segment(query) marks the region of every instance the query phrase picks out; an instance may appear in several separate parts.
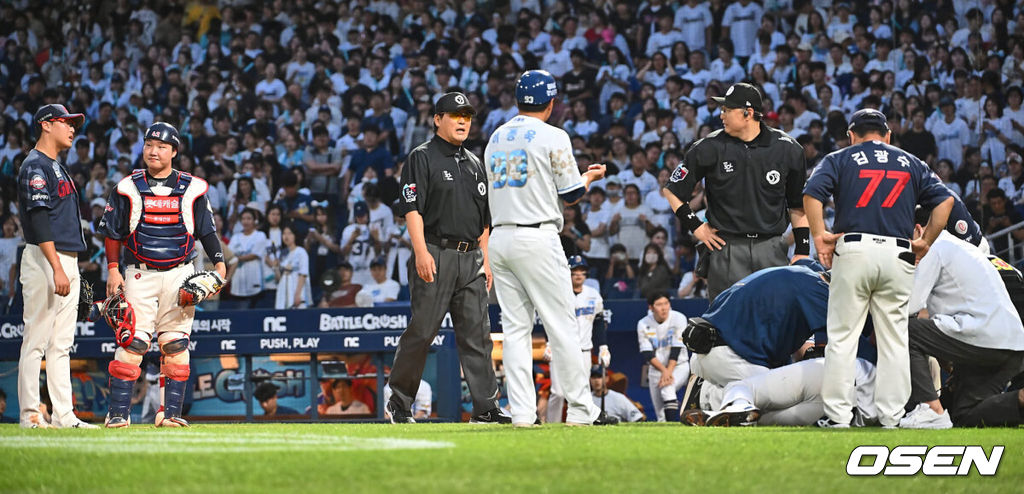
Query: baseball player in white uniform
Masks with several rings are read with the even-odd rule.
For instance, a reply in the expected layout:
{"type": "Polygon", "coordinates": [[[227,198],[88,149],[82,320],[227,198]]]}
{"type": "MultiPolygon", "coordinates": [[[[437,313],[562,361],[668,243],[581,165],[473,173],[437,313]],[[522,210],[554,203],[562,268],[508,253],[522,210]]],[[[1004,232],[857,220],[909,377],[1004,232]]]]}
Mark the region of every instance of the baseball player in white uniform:
{"type": "Polygon", "coordinates": [[[569,269],[558,235],[563,225],[563,202],[573,204],[582,199],[590,184],[604,176],[605,165],[592,165],[581,177],[566,131],[544,123],[550,116],[557,91],[556,80],[546,71],[532,70],[523,74],[517,82],[516,96],[520,114],[497,129],[490,138],[484,156],[488,177],[491,215],[494,228],[489,245],[489,255],[497,296],[502,312],[504,362],[513,424],[520,427],[534,426],[537,421],[537,402],[532,369],[532,334],[535,310],[539,314],[547,333],[552,353],[552,379],[560,383],[562,394],[568,404],[566,425],[601,425],[614,423],[594,405],[590,395],[587,370],[580,364],[581,348],[577,334],[569,269]]]}
{"type": "Polygon", "coordinates": [[[172,169],[172,160],[179,152],[180,142],[177,130],[169,124],[157,122],[146,130],[143,151],[147,170],[138,170],[121,180],[110,194],[99,228],[104,235],[108,271],[107,296],[113,297],[123,290],[123,295],[134,312],[134,332],[122,339],[108,368],[110,375],[109,411],[105,423],[108,428],[128,427],[133,385],[141,373],[140,364],[155,334],[162,355],[160,375],[162,402],[156,417],[157,427],[187,427],[188,423],[181,416],[189,375],[189,341],[195,310],[194,305],[180,306],[179,294],[184,281],[194,273],[193,260],[198,254],[195,249],[195,240],[201,241],[208,257],[215,262],[215,269],[222,279],[227,274],[220,243],[215,229],[212,210],[206,197],[208,185],[203,179],[172,169]],[[123,278],[119,268],[123,251],[125,269],[123,278]]]}
{"type": "Polygon", "coordinates": [[[688,383],[690,372],[688,354],[682,339],[682,334],[688,323],[687,319],[683,314],[672,310],[668,295],[664,293],[657,293],[648,298],[650,313],[637,323],[637,332],[640,350],[643,362],[649,362],[648,377],[648,386],[658,422],[679,422],[679,412],[678,391],[688,383]]]}
{"type": "MultiPolygon", "coordinates": [[[[591,354],[595,340],[599,346],[599,361],[604,368],[610,366],[611,354],[606,341],[606,327],[607,323],[603,303],[603,299],[597,290],[585,284],[588,266],[582,256],[577,255],[569,258],[572,287],[575,298],[575,313],[580,345],[582,349],[580,356],[585,369],[590,370],[592,363],[591,354]]],[[[559,382],[552,379],[552,390],[546,411],[546,422],[561,422],[564,403],[559,382]]],[[[545,349],[545,360],[550,361],[550,345],[545,349]]]]}
{"type": "MultiPolygon", "coordinates": [[[[411,410],[414,419],[421,419],[428,418],[432,412],[432,403],[433,397],[431,385],[426,381],[421,379],[420,383],[415,395],[411,410]]],[[[383,389],[383,403],[388,403],[393,393],[390,384],[386,384],[383,389]]]]}
{"type": "MultiPolygon", "coordinates": [[[[761,425],[805,426],[814,424],[824,413],[824,403],[821,396],[822,384],[825,374],[825,363],[823,358],[814,358],[781,367],[728,384],[725,388],[721,410],[705,416],[703,420],[710,426],[752,425],[756,422],[761,425]]],[[[875,376],[875,365],[862,358],[857,358],[855,377],[856,392],[854,417],[851,425],[861,426],[877,424],[877,411],[874,404],[875,376]]]]}

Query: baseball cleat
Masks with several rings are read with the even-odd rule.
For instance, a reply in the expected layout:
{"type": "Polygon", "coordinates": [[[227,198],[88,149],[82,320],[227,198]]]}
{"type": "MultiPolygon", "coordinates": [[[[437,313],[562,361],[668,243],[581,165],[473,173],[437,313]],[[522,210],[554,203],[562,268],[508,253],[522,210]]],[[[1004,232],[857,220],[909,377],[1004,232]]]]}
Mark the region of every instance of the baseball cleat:
{"type": "Polygon", "coordinates": [[[710,416],[706,411],[699,409],[689,409],[683,413],[681,421],[685,424],[691,426],[703,426],[707,425],[707,420],[710,416]]]}
{"type": "Polygon", "coordinates": [[[105,420],[105,428],[126,428],[130,426],[130,418],[128,418],[117,416],[112,417],[108,416],[105,420]]]}
{"type": "Polygon", "coordinates": [[[711,426],[725,427],[734,426],[746,426],[755,425],[760,416],[759,409],[750,404],[736,404],[734,403],[717,413],[711,414],[706,418],[706,425],[711,426]]]}
{"type": "Polygon", "coordinates": [[[385,416],[392,424],[411,423],[416,423],[415,420],[409,412],[400,408],[389,401],[385,407],[385,416]]]}
{"type": "Polygon", "coordinates": [[[504,415],[496,408],[489,411],[472,417],[469,422],[471,424],[508,424],[512,423],[512,419],[509,417],[504,415]]]}
{"type": "Polygon", "coordinates": [[[99,429],[100,427],[96,425],[86,422],[76,418],[70,425],[61,425],[60,428],[64,429],[68,428],[81,429],[99,429]]]}
{"type": "Polygon", "coordinates": [[[566,421],[566,425],[572,427],[588,426],[593,425],[597,426],[608,425],[615,425],[619,424],[619,419],[616,417],[608,415],[606,412],[602,411],[596,419],[591,423],[583,423],[566,421]]]}
{"type": "Polygon", "coordinates": [[[838,423],[833,421],[826,416],[820,419],[816,422],[816,426],[820,428],[832,428],[843,429],[850,428],[849,424],[838,423]]]}
{"type": "Polygon", "coordinates": [[[156,427],[179,428],[187,428],[191,426],[186,420],[181,417],[172,417],[174,416],[164,418],[156,423],[156,427]]]}
{"type": "Polygon", "coordinates": [[[34,414],[29,417],[27,421],[24,420],[19,423],[22,428],[37,429],[50,429],[55,427],[43,419],[40,414],[34,414]]]}

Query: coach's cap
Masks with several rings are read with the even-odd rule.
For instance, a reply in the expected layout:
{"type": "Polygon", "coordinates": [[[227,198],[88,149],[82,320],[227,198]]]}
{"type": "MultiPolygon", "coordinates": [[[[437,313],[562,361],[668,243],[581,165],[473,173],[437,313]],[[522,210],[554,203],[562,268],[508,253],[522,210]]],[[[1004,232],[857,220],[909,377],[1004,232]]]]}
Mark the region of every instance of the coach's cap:
{"type": "Polygon", "coordinates": [[[367,203],[363,201],[359,201],[354,204],[353,209],[353,213],[354,217],[357,217],[367,215],[369,211],[367,203]]]}
{"type": "Polygon", "coordinates": [[[70,120],[73,126],[77,129],[84,123],[84,114],[73,114],[69,113],[64,105],[58,104],[48,104],[39,108],[34,115],[34,121],[37,123],[59,119],[65,119],[70,120]]]}
{"type": "Polygon", "coordinates": [[[280,388],[270,381],[266,381],[257,386],[252,395],[260,402],[263,402],[268,400],[276,395],[280,388]]]}
{"type": "Polygon", "coordinates": [[[727,108],[752,108],[759,112],[763,105],[762,101],[762,97],[758,89],[752,85],[745,83],[735,83],[726,92],[724,97],[711,97],[715,102],[727,108]]]}
{"type": "Polygon", "coordinates": [[[371,261],[370,265],[371,267],[382,266],[386,266],[387,262],[387,261],[385,256],[377,256],[371,261]]]}
{"type": "Polygon", "coordinates": [[[443,95],[436,103],[434,113],[437,114],[454,113],[475,115],[477,110],[470,104],[466,95],[460,92],[451,92],[443,95]]]}
{"type": "Polygon", "coordinates": [[[889,129],[885,115],[876,109],[867,108],[856,111],[851,117],[848,130],[878,130],[887,132],[889,129]]]}

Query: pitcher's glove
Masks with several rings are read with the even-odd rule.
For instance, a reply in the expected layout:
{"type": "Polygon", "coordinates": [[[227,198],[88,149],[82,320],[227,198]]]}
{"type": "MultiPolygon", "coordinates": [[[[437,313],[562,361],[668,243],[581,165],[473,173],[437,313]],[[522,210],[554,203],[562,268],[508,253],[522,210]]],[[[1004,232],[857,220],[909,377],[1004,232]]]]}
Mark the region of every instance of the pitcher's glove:
{"type": "Polygon", "coordinates": [[[178,302],[181,307],[193,306],[198,304],[209,297],[219,292],[227,281],[214,271],[201,271],[187,277],[180,288],[179,293],[178,302]]]}
{"type": "Polygon", "coordinates": [[[94,293],[92,284],[85,280],[85,278],[80,276],[80,288],[77,321],[82,322],[88,320],[94,300],[94,293]]]}

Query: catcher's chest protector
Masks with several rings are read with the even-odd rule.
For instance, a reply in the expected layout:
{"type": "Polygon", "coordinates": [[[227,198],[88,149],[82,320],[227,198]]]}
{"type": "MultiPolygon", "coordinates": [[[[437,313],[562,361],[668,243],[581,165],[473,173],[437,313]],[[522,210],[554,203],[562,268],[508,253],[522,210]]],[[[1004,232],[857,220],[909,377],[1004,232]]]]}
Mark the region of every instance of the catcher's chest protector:
{"type": "Polygon", "coordinates": [[[165,269],[174,267],[190,259],[194,251],[195,241],[193,236],[194,222],[192,207],[195,200],[206,191],[206,185],[200,181],[193,182],[193,176],[182,172],[178,173],[178,183],[170,185],[170,194],[158,195],[150,188],[143,170],[136,170],[131,176],[135,191],[128,187],[119,187],[117,191],[131,200],[130,234],[125,238],[124,245],[130,251],[142,262],[152,268],[165,269]]]}

